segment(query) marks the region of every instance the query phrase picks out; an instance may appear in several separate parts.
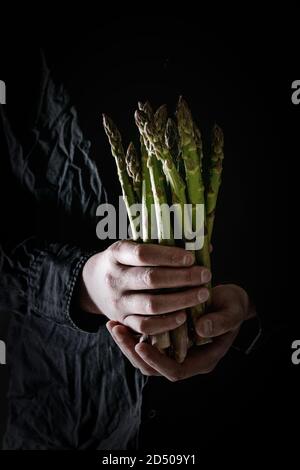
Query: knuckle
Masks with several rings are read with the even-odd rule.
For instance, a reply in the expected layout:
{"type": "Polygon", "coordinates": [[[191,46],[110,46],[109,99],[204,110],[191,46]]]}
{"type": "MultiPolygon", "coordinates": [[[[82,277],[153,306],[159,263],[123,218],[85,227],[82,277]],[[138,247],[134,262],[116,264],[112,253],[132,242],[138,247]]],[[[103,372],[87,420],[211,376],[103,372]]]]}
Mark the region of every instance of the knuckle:
{"type": "Polygon", "coordinates": [[[146,261],[146,253],[145,246],[141,244],[137,244],[134,249],[134,253],[136,258],[138,262],[142,263],[146,261]]]}
{"type": "Polygon", "coordinates": [[[113,297],[111,300],[111,305],[114,310],[118,310],[119,308],[119,298],[117,297],[113,297]]]}
{"type": "Polygon", "coordinates": [[[148,335],[149,334],[151,334],[151,324],[149,323],[149,319],[145,318],[142,318],[139,323],[139,327],[140,333],[148,335]]]}
{"type": "Polygon", "coordinates": [[[123,244],[125,242],[122,240],[118,240],[120,241],[117,241],[110,246],[109,250],[114,254],[118,253],[118,252],[123,244]]]}
{"type": "Polygon", "coordinates": [[[143,281],[146,286],[151,288],[156,286],[157,277],[156,270],[153,268],[148,268],[144,270],[143,275],[143,281]]]}
{"type": "Polygon", "coordinates": [[[109,247],[107,251],[109,257],[115,264],[119,264],[120,262],[121,249],[126,241],[127,240],[118,240],[109,247]]]}
{"type": "Polygon", "coordinates": [[[170,261],[172,265],[177,265],[181,260],[181,258],[179,257],[177,252],[172,252],[170,257],[170,261]]]}
{"type": "Polygon", "coordinates": [[[154,298],[156,297],[149,296],[146,301],[145,306],[146,313],[151,315],[157,313],[158,309],[158,301],[154,298]]]}
{"type": "Polygon", "coordinates": [[[116,296],[115,297],[116,304],[120,311],[121,308],[127,315],[132,314],[134,314],[134,302],[131,295],[129,294],[121,293],[120,295],[116,296]]]}
{"type": "Polygon", "coordinates": [[[193,273],[192,269],[187,268],[184,273],[184,281],[188,284],[192,282],[193,278],[193,273]]]}
{"type": "Polygon", "coordinates": [[[114,288],[116,285],[116,278],[112,275],[113,274],[109,272],[105,274],[104,281],[106,286],[110,288],[114,288]]]}

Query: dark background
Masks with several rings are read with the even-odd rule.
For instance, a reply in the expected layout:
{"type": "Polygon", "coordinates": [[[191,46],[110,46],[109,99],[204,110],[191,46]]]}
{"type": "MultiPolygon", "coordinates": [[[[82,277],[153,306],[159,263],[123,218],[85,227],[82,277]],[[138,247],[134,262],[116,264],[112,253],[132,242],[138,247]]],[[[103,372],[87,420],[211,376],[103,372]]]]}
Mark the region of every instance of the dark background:
{"type": "MultiPolygon", "coordinates": [[[[31,104],[26,101],[26,90],[37,85],[32,72],[39,48],[44,50],[46,58],[55,78],[65,84],[78,111],[83,132],[92,143],[92,156],[97,162],[111,201],[116,201],[120,191],[113,160],[101,124],[101,112],[111,115],[121,130],[126,143],[136,134],[133,115],[138,100],[149,99],[155,107],[165,102],[173,112],[180,93],[187,99],[200,126],[207,147],[212,126],[216,122],[224,129],[226,142],[223,184],[219,200],[214,237],[213,269],[215,282],[235,282],[245,287],[254,299],[265,325],[265,339],[259,349],[249,358],[233,349],[212,374],[172,385],[161,379],[151,379],[145,390],[144,421],[141,434],[141,447],[146,448],[220,448],[224,445],[263,448],[282,442],[283,437],[293,437],[292,425],[297,423],[297,404],[295,382],[298,367],[291,365],[291,342],[300,338],[296,312],[287,307],[286,297],[292,297],[288,285],[288,249],[287,225],[289,206],[289,177],[297,151],[296,134],[300,110],[291,104],[291,82],[298,77],[291,29],[283,38],[277,24],[244,18],[233,26],[220,28],[214,17],[208,22],[179,13],[170,15],[103,15],[103,19],[92,23],[85,19],[64,23],[56,20],[49,28],[40,22],[27,29],[13,29],[5,34],[0,78],[6,81],[8,102],[17,128],[29,120],[31,104]]],[[[0,432],[5,422],[5,388],[8,368],[1,367],[0,432]]],[[[4,336],[5,325],[0,324],[1,340],[4,336]]],[[[3,315],[0,322],[8,323],[3,315]]],[[[10,203],[5,201],[6,211],[10,203]]]]}

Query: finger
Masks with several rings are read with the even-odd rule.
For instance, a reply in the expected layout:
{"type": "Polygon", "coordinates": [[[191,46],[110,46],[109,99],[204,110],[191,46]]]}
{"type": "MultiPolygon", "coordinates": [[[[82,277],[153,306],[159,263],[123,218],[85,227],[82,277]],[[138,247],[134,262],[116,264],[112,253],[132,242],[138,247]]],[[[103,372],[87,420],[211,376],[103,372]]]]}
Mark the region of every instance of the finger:
{"type": "Polygon", "coordinates": [[[135,350],[147,364],[169,380],[173,382],[181,380],[200,374],[208,373],[212,371],[216,365],[229,349],[238,332],[234,331],[216,339],[213,343],[209,345],[190,349],[188,356],[182,364],[178,364],[173,360],[162,354],[157,350],[148,344],[144,343],[140,343],[136,345],[135,350]]]}
{"type": "Polygon", "coordinates": [[[180,292],[160,294],[130,294],[124,295],[121,299],[122,307],[122,311],[129,314],[141,314],[142,311],[144,315],[156,315],[173,312],[178,310],[182,310],[199,304],[205,302],[209,297],[209,292],[207,288],[203,287],[199,288],[192,288],[180,292]]]}
{"type": "Polygon", "coordinates": [[[117,322],[112,320],[108,320],[110,321],[107,321],[106,326],[107,328],[110,333],[112,332],[112,328],[120,323],[117,322]]]}
{"type": "Polygon", "coordinates": [[[192,266],[195,261],[195,255],[182,248],[176,247],[172,247],[150,244],[140,244],[126,240],[125,240],[114,243],[110,248],[110,252],[112,255],[114,260],[119,263],[131,266],[158,266],[183,267],[192,266]]]}
{"type": "MultiPolygon", "coordinates": [[[[113,332],[113,328],[120,325],[118,322],[110,321],[109,320],[106,324],[106,326],[113,339],[117,344],[123,353],[129,360],[134,367],[137,368],[137,365],[133,358],[128,356],[123,350],[123,349],[117,341],[116,338],[115,334],[113,332]]],[[[138,340],[133,337],[132,338],[132,344],[137,344],[138,340]]]]}
{"type": "Polygon", "coordinates": [[[133,330],[141,334],[152,335],[161,333],[175,329],[186,321],[186,315],[185,311],[180,311],[175,313],[164,316],[152,316],[134,315],[130,315],[125,318],[124,323],[133,330]]]}
{"type": "Polygon", "coordinates": [[[231,311],[227,309],[217,312],[209,313],[198,319],[196,327],[196,330],[199,336],[204,337],[214,337],[222,335],[239,327],[243,320],[242,313],[231,311]]]}
{"type": "Polygon", "coordinates": [[[238,333],[238,330],[234,330],[214,339],[212,343],[204,346],[192,348],[185,362],[184,378],[194,376],[200,374],[205,374],[213,371],[216,366],[219,362],[226,354],[230,348],[234,340],[238,333]]]}
{"type": "Polygon", "coordinates": [[[189,268],[179,268],[151,267],[143,268],[145,267],[137,267],[127,268],[123,284],[127,290],[139,290],[152,289],[171,288],[193,286],[197,286],[208,283],[211,279],[211,274],[209,270],[203,267],[197,266],[193,266],[189,268]]]}
{"type": "Polygon", "coordinates": [[[134,367],[139,369],[143,375],[158,375],[160,374],[143,361],[135,351],[135,347],[138,341],[127,328],[119,324],[112,326],[110,331],[113,338],[122,352],[128,359],[134,367]]]}
{"type": "Polygon", "coordinates": [[[158,371],[162,375],[172,382],[177,381],[182,372],[182,364],[179,364],[174,360],[162,353],[157,349],[149,344],[145,343],[139,343],[134,347],[137,353],[147,365],[153,369],[158,371]]]}

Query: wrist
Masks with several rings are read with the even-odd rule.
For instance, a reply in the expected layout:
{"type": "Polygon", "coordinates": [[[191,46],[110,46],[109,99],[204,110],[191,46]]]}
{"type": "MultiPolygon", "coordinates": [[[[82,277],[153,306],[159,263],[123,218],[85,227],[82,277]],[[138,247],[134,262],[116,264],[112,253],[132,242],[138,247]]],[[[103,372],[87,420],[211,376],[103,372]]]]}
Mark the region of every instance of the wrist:
{"type": "Polygon", "coordinates": [[[102,313],[93,300],[89,292],[88,286],[90,286],[95,275],[96,259],[96,253],[88,259],[83,267],[79,281],[78,286],[77,304],[79,308],[83,311],[90,313],[97,314],[102,314],[102,313]]]}
{"type": "Polygon", "coordinates": [[[86,286],[83,277],[83,272],[84,268],[93,255],[94,254],[89,254],[85,259],[81,266],[80,270],[78,272],[76,283],[75,283],[69,311],[70,318],[72,322],[78,329],[88,333],[96,333],[99,329],[103,322],[106,318],[100,314],[96,315],[93,313],[99,313],[96,308],[91,301],[90,297],[88,294],[86,286]]]}

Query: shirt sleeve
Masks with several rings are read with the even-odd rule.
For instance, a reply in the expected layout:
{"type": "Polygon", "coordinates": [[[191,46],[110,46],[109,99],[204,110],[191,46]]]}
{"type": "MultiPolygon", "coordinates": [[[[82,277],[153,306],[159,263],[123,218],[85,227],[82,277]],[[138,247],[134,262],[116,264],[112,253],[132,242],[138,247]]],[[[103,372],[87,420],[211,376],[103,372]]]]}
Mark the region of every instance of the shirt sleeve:
{"type": "Polygon", "coordinates": [[[71,245],[56,243],[49,243],[41,242],[35,239],[23,241],[12,253],[5,253],[2,247],[0,252],[1,274],[0,305],[2,311],[6,310],[23,315],[37,315],[48,319],[58,324],[66,324],[72,327],[77,328],[72,315],[72,300],[76,283],[82,268],[86,261],[93,253],[71,245]]]}
{"type": "MultiPolygon", "coordinates": [[[[28,97],[32,110],[30,118],[19,120],[17,111],[9,109],[9,103],[5,108],[0,106],[0,199],[7,201],[1,214],[0,237],[0,309],[23,315],[38,315],[47,318],[56,323],[65,324],[76,327],[71,315],[73,295],[80,272],[86,260],[92,254],[105,248],[96,237],[96,210],[99,204],[106,202],[106,194],[102,184],[96,164],[90,157],[90,142],[85,139],[79,126],[77,114],[63,86],[54,82],[43,57],[39,56],[36,61],[37,65],[37,83],[34,96],[28,97]]],[[[19,110],[23,110],[24,104],[18,103],[19,110]]]]}

